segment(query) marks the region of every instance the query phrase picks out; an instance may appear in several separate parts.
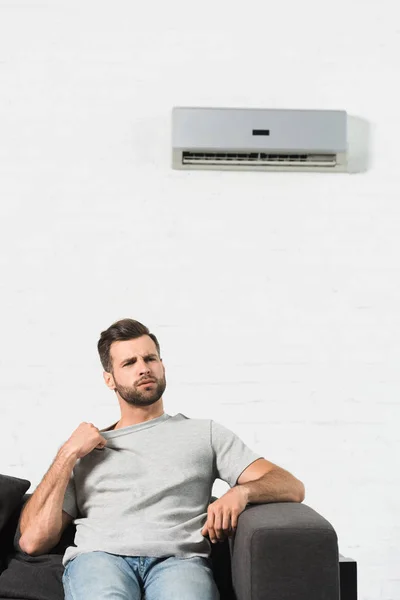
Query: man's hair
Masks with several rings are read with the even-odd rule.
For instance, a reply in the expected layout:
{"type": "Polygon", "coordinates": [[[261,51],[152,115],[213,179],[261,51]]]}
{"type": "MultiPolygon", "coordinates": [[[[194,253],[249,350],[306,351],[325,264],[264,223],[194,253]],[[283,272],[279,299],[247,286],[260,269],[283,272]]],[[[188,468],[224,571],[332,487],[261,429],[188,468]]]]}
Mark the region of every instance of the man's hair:
{"type": "Polygon", "coordinates": [[[160,347],[156,336],[150,332],[146,326],[135,320],[127,318],[115,322],[107,329],[101,333],[97,346],[103,368],[106,372],[113,373],[113,367],[110,352],[111,344],[115,341],[125,341],[138,338],[144,335],[148,335],[152,339],[156,346],[159,357],[160,357],[160,347]]]}

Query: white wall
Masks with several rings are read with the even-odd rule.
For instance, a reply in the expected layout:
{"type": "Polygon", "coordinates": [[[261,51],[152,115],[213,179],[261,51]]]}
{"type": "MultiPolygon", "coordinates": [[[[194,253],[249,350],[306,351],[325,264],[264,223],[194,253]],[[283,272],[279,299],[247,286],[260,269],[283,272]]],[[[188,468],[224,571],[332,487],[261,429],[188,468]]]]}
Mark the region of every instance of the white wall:
{"type": "Polygon", "coordinates": [[[104,427],[119,418],[118,402],[103,384],[96,346],[100,332],[117,319],[130,316],[148,325],[160,339],[169,384],[163,400],[167,413],[216,419],[235,431],[253,448],[306,482],[306,503],[325,516],[337,529],[340,553],[358,560],[360,600],[399,599],[399,426],[400,224],[398,158],[398,87],[400,36],[395,1],[279,3],[185,2],[152,3],[0,0],[0,378],[0,472],[30,479],[32,492],[50,465],[58,448],[83,419],[104,427]],[[357,175],[190,171],[171,170],[170,125],[173,105],[344,109],[370,125],[370,167],[357,175]]]}

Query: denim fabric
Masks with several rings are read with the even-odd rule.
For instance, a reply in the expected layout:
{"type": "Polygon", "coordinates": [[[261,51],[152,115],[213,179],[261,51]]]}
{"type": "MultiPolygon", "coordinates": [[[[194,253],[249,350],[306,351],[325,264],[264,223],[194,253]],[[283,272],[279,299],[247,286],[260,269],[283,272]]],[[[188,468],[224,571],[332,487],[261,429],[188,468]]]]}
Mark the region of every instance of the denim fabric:
{"type": "Polygon", "coordinates": [[[164,557],[129,556],[112,554],[100,551],[94,551],[80,554],[67,563],[62,579],[64,588],[65,600],[213,600],[219,600],[220,596],[212,574],[211,559],[198,556],[187,558],[183,558],[172,556],[164,557]]]}

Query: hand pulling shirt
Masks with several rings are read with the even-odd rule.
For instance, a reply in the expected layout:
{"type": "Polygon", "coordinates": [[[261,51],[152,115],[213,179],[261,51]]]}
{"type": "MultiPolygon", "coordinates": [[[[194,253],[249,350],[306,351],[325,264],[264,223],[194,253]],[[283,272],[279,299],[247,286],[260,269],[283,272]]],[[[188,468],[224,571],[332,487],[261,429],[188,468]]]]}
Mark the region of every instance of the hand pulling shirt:
{"type": "Polygon", "coordinates": [[[76,526],[75,545],[67,548],[63,557],[63,565],[81,553],[99,551],[120,555],[162,557],[168,556],[189,557],[197,556],[210,557],[212,543],[200,533],[207,520],[207,512],[215,479],[222,479],[231,487],[235,486],[240,475],[252,462],[263,457],[246,446],[236,434],[213,420],[189,418],[180,413],[173,416],[164,414],[148,421],[115,430],[104,430],[100,433],[108,442],[103,449],[95,449],[75,463],[64,497],[63,510],[73,517],[76,526]]]}

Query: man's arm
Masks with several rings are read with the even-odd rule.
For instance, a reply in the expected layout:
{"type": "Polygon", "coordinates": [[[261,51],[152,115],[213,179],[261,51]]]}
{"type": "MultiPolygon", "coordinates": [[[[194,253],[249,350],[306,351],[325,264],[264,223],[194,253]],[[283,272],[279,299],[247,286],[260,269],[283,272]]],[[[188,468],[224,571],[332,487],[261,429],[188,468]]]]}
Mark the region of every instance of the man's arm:
{"type": "Polygon", "coordinates": [[[287,471],[279,467],[275,467],[259,478],[255,480],[237,485],[244,494],[247,503],[291,502],[303,502],[305,495],[305,488],[303,483],[287,471]]]}
{"type": "Polygon", "coordinates": [[[21,515],[20,524],[21,537],[19,543],[22,550],[29,554],[39,554],[45,552],[56,545],[66,524],[62,509],[66,489],[74,466],[77,460],[78,456],[75,450],[65,444],[60,449],[50,468],[33,494],[24,507],[21,515]]]}
{"type": "Polygon", "coordinates": [[[29,554],[42,554],[58,543],[63,530],[71,520],[62,509],[65,494],[72,471],[76,462],[91,452],[95,447],[102,448],[107,444],[107,440],[100,434],[99,429],[91,423],[82,422],[60,449],[51,467],[23,509],[20,521],[21,538],[19,543],[22,550],[29,554]]]}
{"type": "Polygon", "coordinates": [[[207,520],[201,532],[204,536],[208,534],[212,542],[223,541],[226,535],[231,535],[236,529],[239,515],[244,511],[248,503],[293,502],[303,502],[305,495],[304,484],[282,468],[275,466],[260,458],[256,466],[251,466],[239,477],[238,481],[243,481],[233,487],[218,499],[209,505],[207,520]],[[254,473],[260,470],[265,473],[255,480],[250,479],[254,473]]]}

